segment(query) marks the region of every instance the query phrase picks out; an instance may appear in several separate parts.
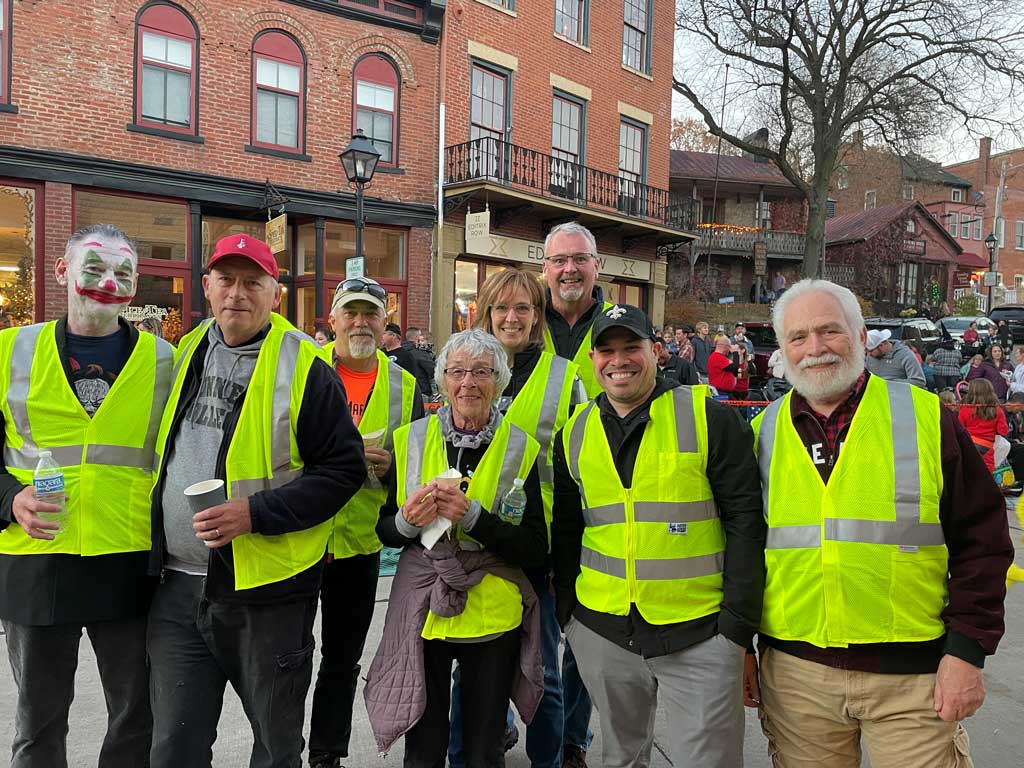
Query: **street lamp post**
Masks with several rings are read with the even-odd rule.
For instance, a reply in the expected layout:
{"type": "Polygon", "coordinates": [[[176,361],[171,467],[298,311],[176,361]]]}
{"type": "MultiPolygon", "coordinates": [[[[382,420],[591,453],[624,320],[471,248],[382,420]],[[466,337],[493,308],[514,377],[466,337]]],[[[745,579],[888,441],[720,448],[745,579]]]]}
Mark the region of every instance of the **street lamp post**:
{"type": "Polygon", "coordinates": [[[355,229],[356,234],[355,253],[356,257],[362,257],[364,249],[363,240],[364,218],[363,208],[364,188],[373,178],[381,153],[363,133],[362,129],[357,129],[348,147],[338,155],[348,181],[356,186],[356,206],[355,229]]]}
{"type": "MultiPolygon", "coordinates": [[[[988,272],[991,273],[994,271],[994,260],[997,243],[997,239],[993,231],[984,241],[989,254],[989,259],[988,272]]],[[[988,287],[988,305],[987,310],[991,313],[993,301],[993,287],[990,283],[988,287]]]]}

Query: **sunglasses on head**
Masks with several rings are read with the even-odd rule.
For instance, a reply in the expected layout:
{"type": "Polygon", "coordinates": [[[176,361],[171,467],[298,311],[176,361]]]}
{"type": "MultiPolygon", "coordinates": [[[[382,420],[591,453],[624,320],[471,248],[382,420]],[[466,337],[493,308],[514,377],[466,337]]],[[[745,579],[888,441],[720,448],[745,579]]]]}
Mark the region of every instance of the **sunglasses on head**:
{"type": "Polygon", "coordinates": [[[362,278],[350,278],[340,283],[336,289],[335,293],[343,292],[361,292],[366,293],[382,301],[386,300],[387,294],[385,288],[375,283],[362,278]]]}

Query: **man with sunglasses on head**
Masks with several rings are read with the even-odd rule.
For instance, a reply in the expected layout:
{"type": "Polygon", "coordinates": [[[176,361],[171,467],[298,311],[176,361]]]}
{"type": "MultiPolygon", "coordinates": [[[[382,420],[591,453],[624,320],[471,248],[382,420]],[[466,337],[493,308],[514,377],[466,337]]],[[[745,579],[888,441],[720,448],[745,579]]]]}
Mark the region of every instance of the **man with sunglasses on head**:
{"type": "Polygon", "coordinates": [[[580,378],[589,397],[594,398],[602,389],[597,383],[589,355],[590,347],[590,329],[600,310],[613,306],[604,301],[603,292],[596,282],[600,269],[595,238],[587,228],[575,222],[566,222],[551,229],[545,240],[543,274],[548,290],[546,310],[545,351],[569,359],[578,366],[580,378]]]}
{"type": "Polygon", "coordinates": [[[341,759],[349,755],[353,705],[360,668],[359,662],[373,615],[382,545],[375,532],[379,510],[386,500],[386,489],[392,468],[393,431],[424,416],[423,402],[414,376],[389,359],[378,347],[385,332],[386,290],[372,279],[360,277],[344,281],[336,288],[329,320],[335,336],[332,352],[332,363],[345,388],[351,419],[365,438],[366,476],[362,487],[336,515],[321,587],[321,644],[322,658],[315,686],[311,717],[309,763],[312,768],[341,768],[341,759]]]}
{"type": "Polygon", "coordinates": [[[210,765],[226,685],[229,681],[240,698],[254,735],[250,767],[265,768],[300,765],[306,696],[312,675],[314,617],[334,515],[360,490],[367,478],[362,439],[350,419],[343,388],[323,349],[277,313],[282,293],[276,260],[265,242],[239,233],[219,240],[201,282],[214,316],[181,339],[171,391],[156,440],[157,480],[152,496],[152,573],[161,575],[149,616],[147,644],[154,723],[151,768],[202,768],[210,765]],[[210,479],[222,480],[227,500],[195,513],[183,491],[195,482],[210,479]]]}

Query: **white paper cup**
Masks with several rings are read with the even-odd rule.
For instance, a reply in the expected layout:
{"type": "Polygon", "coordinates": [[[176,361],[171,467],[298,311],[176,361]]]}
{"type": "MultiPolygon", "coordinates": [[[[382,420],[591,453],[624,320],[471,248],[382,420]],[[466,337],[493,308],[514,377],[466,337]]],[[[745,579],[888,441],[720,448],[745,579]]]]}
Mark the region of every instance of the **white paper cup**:
{"type": "Polygon", "coordinates": [[[381,429],[361,436],[365,447],[380,448],[383,444],[384,438],[386,430],[381,429]]]}
{"type": "Polygon", "coordinates": [[[458,487],[462,480],[462,475],[460,471],[456,469],[450,469],[445,472],[438,475],[435,479],[436,482],[451,487],[458,487]]]}
{"type": "Polygon", "coordinates": [[[212,479],[193,484],[184,489],[184,494],[194,514],[205,510],[223,503],[227,500],[224,480],[212,479]]]}

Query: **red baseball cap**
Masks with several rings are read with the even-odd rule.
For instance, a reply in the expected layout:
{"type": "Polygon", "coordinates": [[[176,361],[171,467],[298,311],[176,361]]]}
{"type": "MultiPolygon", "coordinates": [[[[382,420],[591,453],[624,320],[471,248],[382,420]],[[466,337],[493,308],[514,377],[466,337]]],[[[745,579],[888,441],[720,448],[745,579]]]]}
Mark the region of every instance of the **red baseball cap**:
{"type": "Polygon", "coordinates": [[[240,256],[248,259],[259,266],[265,272],[276,280],[279,280],[279,269],[275,259],[268,245],[264,242],[245,234],[233,234],[220,239],[216,244],[215,249],[207,264],[207,269],[213,268],[216,263],[229,256],[240,256]]]}

